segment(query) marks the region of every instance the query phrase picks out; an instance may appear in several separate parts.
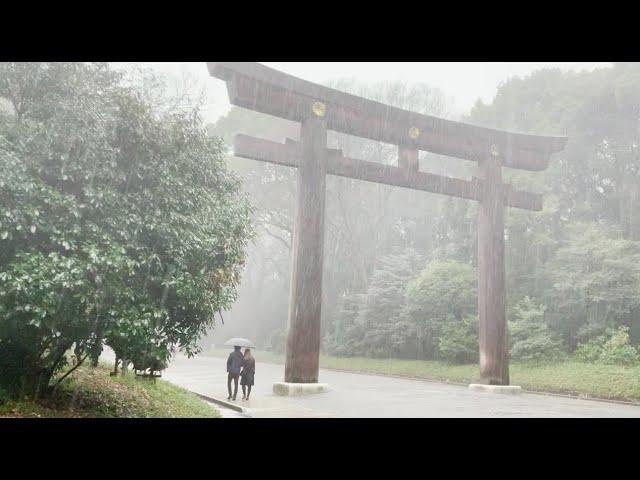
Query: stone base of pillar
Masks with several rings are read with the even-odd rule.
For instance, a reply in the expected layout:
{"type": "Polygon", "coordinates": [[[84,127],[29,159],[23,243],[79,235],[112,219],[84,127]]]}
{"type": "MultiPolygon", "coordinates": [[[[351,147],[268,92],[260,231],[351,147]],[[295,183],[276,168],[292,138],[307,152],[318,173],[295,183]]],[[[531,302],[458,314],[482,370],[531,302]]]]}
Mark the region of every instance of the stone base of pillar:
{"type": "Polygon", "coordinates": [[[520,386],[504,385],[497,385],[475,384],[470,384],[469,389],[477,391],[481,391],[491,393],[497,393],[502,394],[515,395],[519,394],[523,391],[520,386]]]}
{"type": "Polygon", "coordinates": [[[329,391],[329,385],[325,383],[299,383],[277,382],[273,384],[273,394],[280,396],[299,396],[319,393],[323,393],[329,391]]]}

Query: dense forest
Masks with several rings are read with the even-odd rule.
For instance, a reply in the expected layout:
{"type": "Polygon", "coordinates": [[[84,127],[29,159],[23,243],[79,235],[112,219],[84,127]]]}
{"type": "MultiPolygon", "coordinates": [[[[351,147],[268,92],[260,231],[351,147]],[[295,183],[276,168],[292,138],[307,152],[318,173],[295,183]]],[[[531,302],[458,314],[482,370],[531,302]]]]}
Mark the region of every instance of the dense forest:
{"type": "MultiPolygon", "coordinates": [[[[572,357],[584,361],[628,364],[637,363],[640,338],[640,212],[636,205],[640,197],[640,64],[621,63],[593,71],[575,72],[547,69],[503,82],[491,104],[477,103],[467,117],[456,119],[475,124],[535,134],[565,134],[570,138],[566,150],[553,156],[548,171],[532,173],[504,170],[505,179],[517,187],[545,195],[542,213],[508,209],[505,230],[507,254],[507,307],[511,358],[526,362],[572,357]]],[[[329,176],[327,194],[323,302],[323,350],[335,355],[432,359],[461,363],[477,361],[476,250],[476,206],[474,202],[329,176]]],[[[255,207],[254,218],[258,234],[250,250],[237,304],[225,315],[231,320],[224,333],[249,335],[273,351],[283,351],[286,336],[295,173],[292,169],[232,157],[228,164],[239,173],[255,207]]],[[[418,112],[450,118],[451,102],[442,92],[423,84],[394,83],[362,84],[350,79],[331,83],[336,88],[418,112]]],[[[298,139],[298,125],[235,107],[208,130],[230,145],[233,135],[240,133],[281,141],[286,137],[298,139]]],[[[341,148],[347,156],[390,164],[396,161],[397,148],[329,132],[330,148],[341,148]]],[[[473,163],[422,152],[420,170],[469,179],[476,171],[473,163]]],[[[216,343],[223,339],[215,331],[207,341],[216,343]]]]}

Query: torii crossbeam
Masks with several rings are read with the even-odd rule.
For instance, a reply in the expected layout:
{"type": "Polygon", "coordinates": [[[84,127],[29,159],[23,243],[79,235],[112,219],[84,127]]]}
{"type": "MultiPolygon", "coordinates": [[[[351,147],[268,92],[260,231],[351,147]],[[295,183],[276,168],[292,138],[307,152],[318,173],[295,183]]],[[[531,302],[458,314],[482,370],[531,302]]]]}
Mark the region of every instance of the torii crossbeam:
{"type": "Polygon", "coordinates": [[[238,134],[234,142],[234,155],[297,168],[297,197],[293,241],[292,275],[285,371],[285,381],[291,383],[317,383],[319,366],[325,195],[325,183],[327,174],[441,194],[478,201],[478,296],[480,371],[483,384],[509,385],[508,354],[505,309],[504,225],[504,206],[536,211],[542,210],[542,196],[517,190],[502,183],[502,166],[540,172],[548,167],[550,155],[563,149],[568,138],[555,136],[537,136],[496,130],[433,117],[382,104],[300,79],[256,63],[232,62],[207,63],[210,75],[226,81],[231,104],[301,123],[301,142],[287,141],[283,144],[238,134]],[[327,149],[327,130],[398,145],[398,167],[345,157],[340,150],[327,149]],[[479,177],[471,181],[420,172],[418,158],[420,150],[479,162],[479,177]]]}

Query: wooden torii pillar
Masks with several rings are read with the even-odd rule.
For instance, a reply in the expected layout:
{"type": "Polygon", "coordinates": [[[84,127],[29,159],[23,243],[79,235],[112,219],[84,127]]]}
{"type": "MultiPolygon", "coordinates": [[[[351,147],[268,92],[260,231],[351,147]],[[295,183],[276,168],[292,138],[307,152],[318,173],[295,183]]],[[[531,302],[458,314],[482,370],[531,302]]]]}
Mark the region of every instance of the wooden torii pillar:
{"type": "Polygon", "coordinates": [[[301,142],[287,140],[284,144],[242,135],[235,136],[234,148],[236,156],[293,167],[297,167],[297,195],[293,242],[292,271],[285,376],[285,382],[301,384],[317,383],[319,366],[326,174],[329,174],[478,201],[478,299],[480,370],[482,382],[493,385],[509,385],[508,351],[505,309],[504,206],[536,211],[542,210],[542,196],[517,190],[502,182],[502,166],[540,172],[548,167],[550,155],[564,149],[567,137],[535,136],[491,129],[420,114],[358,97],[294,77],[256,63],[232,62],[207,63],[210,75],[226,81],[230,102],[234,105],[301,123],[301,142]],[[327,149],[327,130],[398,145],[398,167],[343,156],[342,151],[327,149]],[[471,181],[419,172],[418,157],[420,150],[479,162],[479,177],[471,181]]]}

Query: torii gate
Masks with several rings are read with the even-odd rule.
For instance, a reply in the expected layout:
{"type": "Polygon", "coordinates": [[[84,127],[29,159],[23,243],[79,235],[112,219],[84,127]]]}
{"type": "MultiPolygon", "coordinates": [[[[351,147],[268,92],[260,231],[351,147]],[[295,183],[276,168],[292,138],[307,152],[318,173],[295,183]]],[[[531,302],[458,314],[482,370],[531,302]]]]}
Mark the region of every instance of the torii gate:
{"type": "Polygon", "coordinates": [[[542,196],[517,190],[502,182],[502,166],[533,171],[542,171],[548,167],[550,155],[563,150],[568,137],[535,136],[491,129],[420,114],[369,100],[306,81],[256,63],[234,62],[207,63],[210,75],[226,81],[230,102],[234,105],[301,123],[301,142],[287,141],[283,144],[241,135],[235,136],[234,155],[297,168],[297,197],[293,241],[292,275],[289,310],[289,330],[286,350],[285,383],[318,383],[322,286],[326,174],[335,175],[478,201],[478,296],[480,371],[482,382],[491,385],[509,385],[508,352],[505,309],[504,206],[536,211],[542,210],[542,196]],[[344,157],[341,151],[327,149],[327,130],[398,145],[398,167],[344,157]],[[479,177],[470,181],[420,172],[418,158],[420,150],[479,162],[479,177]]]}

